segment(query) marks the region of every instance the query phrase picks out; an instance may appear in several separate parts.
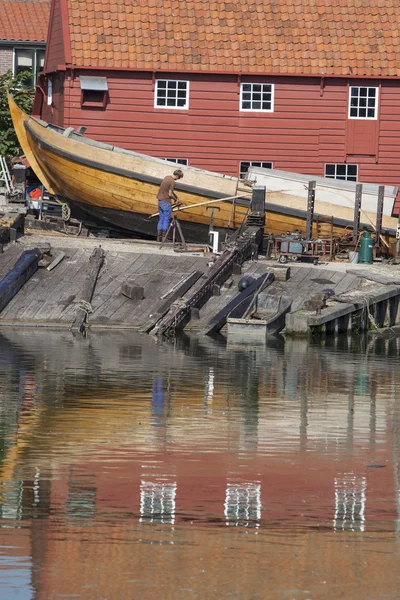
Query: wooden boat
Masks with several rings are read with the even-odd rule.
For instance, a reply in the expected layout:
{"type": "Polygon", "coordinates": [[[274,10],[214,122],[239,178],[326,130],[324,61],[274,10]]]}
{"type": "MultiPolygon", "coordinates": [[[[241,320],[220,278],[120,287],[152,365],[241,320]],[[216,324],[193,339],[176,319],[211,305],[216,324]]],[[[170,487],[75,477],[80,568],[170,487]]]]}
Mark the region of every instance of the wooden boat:
{"type": "Polygon", "coordinates": [[[243,317],[252,305],[254,296],[273,283],[275,277],[273,273],[266,273],[253,281],[207,322],[202,331],[203,334],[210,335],[217,333],[222,329],[230,318],[239,318],[243,317]]]}
{"type": "Polygon", "coordinates": [[[292,299],[285,296],[279,296],[261,292],[257,298],[257,305],[256,310],[245,318],[230,318],[227,320],[228,326],[228,336],[238,335],[245,340],[251,341],[252,336],[256,335],[263,338],[279,334],[285,326],[285,322],[286,314],[290,311],[292,303],[292,299]]]}
{"type": "MultiPolygon", "coordinates": [[[[176,164],[92,140],[71,128],[64,129],[26,115],[9,96],[9,104],[15,130],[24,153],[35,173],[47,190],[61,201],[68,204],[74,216],[84,221],[145,235],[156,235],[157,218],[148,218],[158,210],[156,194],[161,180],[175,170],[176,164]]],[[[211,200],[236,197],[235,199],[219,203],[214,215],[214,229],[221,232],[239,227],[246,215],[251,195],[251,186],[243,189],[243,182],[237,178],[182,165],[184,178],[177,182],[176,189],[180,199],[187,207],[211,200]]],[[[307,212],[305,198],[267,190],[266,203],[266,232],[280,234],[296,229],[304,231],[307,212]]],[[[188,241],[207,241],[211,214],[209,205],[202,205],[179,212],[179,219],[182,223],[185,237],[188,241]]],[[[334,232],[342,232],[352,225],[353,216],[351,210],[332,204],[324,204],[324,214],[333,216],[334,232]]],[[[396,219],[392,219],[384,224],[384,232],[395,237],[396,219]]],[[[371,219],[367,226],[377,217],[371,213],[371,219]]]]}

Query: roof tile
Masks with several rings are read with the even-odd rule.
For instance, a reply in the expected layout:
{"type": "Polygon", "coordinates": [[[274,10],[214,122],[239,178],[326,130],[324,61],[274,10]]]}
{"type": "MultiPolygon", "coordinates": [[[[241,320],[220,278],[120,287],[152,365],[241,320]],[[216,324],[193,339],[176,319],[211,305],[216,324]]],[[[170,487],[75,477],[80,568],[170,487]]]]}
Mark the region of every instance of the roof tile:
{"type": "MultiPolygon", "coordinates": [[[[350,65],[353,75],[377,76],[398,74],[400,59],[400,0],[338,0],[332,3],[325,0],[249,0],[235,1],[127,0],[68,0],[72,60],[75,65],[82,65],[82,51],[85,51],[85,66],[94,66],[145,69],[214,70],[239,72],[348,75],[350,65]],[[102,35],[107,36],[107,53],[93,42],[94,28],[102,35]],[[90,40],[91,44],[84,45],[84,40],[90,40]]],[[[16,0],[0,0],[5,4],[16,0]]]]}
{"type": "Polygon", "coordinates": [[[51,0],[0,0],[0,40],[20,41],[31,42],[45,42],[47,38],[47,33],[50,10],[51,0]]]}

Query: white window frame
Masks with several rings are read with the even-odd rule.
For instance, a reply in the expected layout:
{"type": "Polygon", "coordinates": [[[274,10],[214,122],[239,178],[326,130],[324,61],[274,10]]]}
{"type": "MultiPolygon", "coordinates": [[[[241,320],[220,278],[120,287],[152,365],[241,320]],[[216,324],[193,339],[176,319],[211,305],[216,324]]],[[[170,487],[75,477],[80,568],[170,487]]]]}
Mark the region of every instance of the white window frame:
{"type": "MultiPolygon", "coordinates": [[[[271,83],[249,82],[241,82],[240,91],[240,112],[255,112],[260,113],[258,112],[267,113],[274,112],[274,90],[275,84],[271,83]],[[257,85],[270,87],[271,95],[271,108],[267,109],[259,108],[261,109],[249,108],[243,108],[243,95],[244,91],[242,86],[249,85],[251,86],[251,105],[253,102],[253,86],[257,85]]],[[[263,94],[265,90],[261,89],[261,94],[263,94]]]]}
{"type": "MultiPolygon", "coordinates": [[[[378,116],[379,96],[379,88],[376,86],[355,86],[353,85],[349,87],[349,98],[348,117],[349,119],[362,120],[377,120],[378,116]],[[374,89],[375,91],[374,117],[366,116],[360,116],[358,115],[360,108],[365,108],[357,105],[357,116],[352,116],[351,113],[352,106],[351,105],[352,94],[352,90],[356,89],[360,90],[363,88],[369,90],[374,89]]],[[[368,110],[368,106],[365,106],[366,110],[368,110]]],[[[367,100],[368,98],[368,90],[367,92],[367,100]]],[[[362,97],[358,94],[358,98],[362,97]]]]}
{"type": "Polygon", "coordinates": [[[163,160],[180,165],[184,166],[188,166],[189,164],[189,163],[188,159],[182,158],[166,158],[164,157],[160,160],[163,160]]]}
{"type": "Polygon", "coordinates": [[[273,167],[273,162],[271,161],[261,160],[261,161],[241,160],[239,164],[239,178],[244,179],[241,177],[242,171],[242,164],[245,163],[249,164],[249,168],[253,167],[251,166],[262,168],[268,168],[272,169],[273,167]],[[271,165],[270,167],[263,167],[262,165],[267,163],[271,165]]]}
{"type": "Polygon", "coordinates": [[[45,52],[45,47],[36,47],[15,46],[13,49],[13,64],[12,68],[13,76],[16,77],[16,55],[19,50],[33,52],[32,70],[32,74],[33,82],[32,86],[33,88],[36,84],[39,71],[39,67],[38,52],[45,52]]]}
{"type": "Polygon", "coordinates": [[[48,77],[47,86],[47,105],[50,106],[52,105],[53,101],[53,85],[52,78],[50,77],[48,77]]]}
{"type": "Polygon", "coordinates": [[[161,79],[156,79],[155,85],[154,102],[154,108],[160,109],[175,110],[189,110],[189,99],[190,81],[186,80],[165,79],[161,79]],[[164,106],[158,104],[158,96],[159,82],[167,82],[167,86],[166,88],[168,92],[168,84],[172,83],[176,84],[177,87],[179,83],[186,83],[186,96],[185,105],[181,106],[164,106]]]}
{"type": "Polygon", "coordinates": [[[324,172],[324,177],[327,178],[336,180],[347,181],[358,181],[358,165],[356,164],[338,163],[325,163],[324,172]],[[348,178],[348,167],[356,167],[356,180],[348,178]],[[345,180],[341,177],[337,177],[337,167],[343,167],[344,165],[346,172],[345,180]],[[336,167],[335,168],[335,176],[327,175],[326,171],[328,165],[336,167]]]}

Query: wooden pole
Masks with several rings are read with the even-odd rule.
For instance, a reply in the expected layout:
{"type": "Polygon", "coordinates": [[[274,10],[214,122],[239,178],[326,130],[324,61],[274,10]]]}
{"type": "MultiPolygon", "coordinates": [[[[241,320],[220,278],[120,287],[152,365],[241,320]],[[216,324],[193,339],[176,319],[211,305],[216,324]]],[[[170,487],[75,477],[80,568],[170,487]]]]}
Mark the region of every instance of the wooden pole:
{"type": "Polygon", "coordinates": [[[80,301],[81,307],[78,303],[78,308],[73,322],[70,328],[71,331],[79,331],[84,335],[86,331],[86,324],[88,312],[93,296],[99,273],[104,261],[105,254],[100,245],[94,249],[89,259],[88,272],[81,294],[80,301]]]}
{"type": "MultiPolygon", "coordinates": [[[[229,197],[221,198],[203,202],[191,205],[179,207],[173,207],[172,212],[175,212],[187,210],[201,206],[210,205],[208,204],[223,202],[231,200],[238,198],[243,197],[243,192],[242,194],[229,197]]],[[[150,215],[150,219],[154,217],[159,216],[159,212],[150,215]]]]}

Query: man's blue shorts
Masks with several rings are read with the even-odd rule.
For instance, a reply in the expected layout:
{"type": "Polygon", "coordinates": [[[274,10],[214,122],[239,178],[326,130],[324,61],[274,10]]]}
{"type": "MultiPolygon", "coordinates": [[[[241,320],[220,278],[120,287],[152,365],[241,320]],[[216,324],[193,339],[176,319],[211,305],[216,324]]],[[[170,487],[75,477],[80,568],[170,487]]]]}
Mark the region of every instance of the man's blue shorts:
{"type": "Polygon", "coordinates": [[[165,231],[169,228],[171,214],[172,210],[172,206],[171,202],[163,201],[158,201],[159,217],[157,228],[158,231],[165,231]]]}

